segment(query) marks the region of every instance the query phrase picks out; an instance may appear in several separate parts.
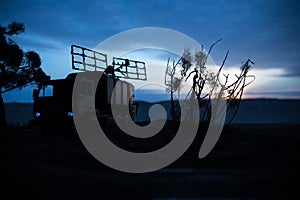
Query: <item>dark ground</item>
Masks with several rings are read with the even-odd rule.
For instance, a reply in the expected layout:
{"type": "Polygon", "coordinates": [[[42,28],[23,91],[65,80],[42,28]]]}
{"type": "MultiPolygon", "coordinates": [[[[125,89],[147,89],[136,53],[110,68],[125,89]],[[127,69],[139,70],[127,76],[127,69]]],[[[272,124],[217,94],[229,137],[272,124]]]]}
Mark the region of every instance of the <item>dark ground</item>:
{"type": "MultiPolygon", "coordinates": [[[[41,199],[207,199],[224,198],[237,199],[241,198],[256,199],[299,199],[293,195],[299,195],[300,137],[300,124],[250,124],[246,125],[232,125],[224,130],[218,143],[209,155],[203,159],[198,159],[197,155],[201,141],[201,137],[197,138],[198,142],[191,146],[187,153],[176,162],[164,169],[154,172],[142,174],[132,174],[116,171],[105,166],[92,157],[84,147],[75,133],[68,130],[52,130],[44,131],[27,127],[21,127],[2,129],[0,135],[1,155],[2,159],[1,166],[1,196],[6,197],[1,199],[30,199],[34,198],[41,199]]],[[[125,137],[119,140],[120,145],[129,144],[125,137]]],[[[111,134],[117,132],[116,128],[109,127],[111,134]]]]}

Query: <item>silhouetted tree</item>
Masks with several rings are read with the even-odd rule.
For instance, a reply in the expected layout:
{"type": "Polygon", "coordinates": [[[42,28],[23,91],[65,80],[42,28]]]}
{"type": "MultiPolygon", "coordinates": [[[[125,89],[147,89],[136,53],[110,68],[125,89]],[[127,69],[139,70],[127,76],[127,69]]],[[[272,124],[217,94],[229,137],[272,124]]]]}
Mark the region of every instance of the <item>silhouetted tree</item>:
{"type": "Polygon", "coordinates": [[[193,113],[197,112],[194,108],[191,100],[196,100],[200,108],[202,107],[203,112],[200,119],[201,122],[208,123],[211,118],[211,106],[210,101],[213,95],[217,94],[217,98],[223,98],[227,100],[227,107],[218,109],[220,113],[216,113],[216,117],[224,110],[234,109],[233,116],[228,118],[228,124],[231,123],[237,112],[245,87],[253,82],[255,78],[253,75],[248,75],[248,71],[253,63],[249,58],[241,67],[241,72],[239,75],[235,75],[236,80],[232,83],[228,83],[229,75],[225,75],[225,82],[220,82],[220,74],[226,61],[229,52],[228,50],[223,61],[216,73],[211,71],[206,68],[207,60],[214,46],[221,40],[216,40],[210,47],[207,53],[204,50],[203,46],[195,52],[194,59],[189,49],[185,49],[181,58],[177,62],[173,61],[173,66],[169,65],[170,61],[168,59],[167,69],[165,75],[165,84],[168,88],[171,94],[171,108],[173,120],[179,120],[181,112],[177,112],[175,111],[185,109],[186,117],[185,115],[186,120],[193,120],[193,113]],[[183,80],[186,81],[192,77],[192,86],[184,100],[183,105],[188,105],[183,108],[176,107],[174,102],[173,93],[177,91],[179,96],[181,85],[183,80]],[[252,78],[251,81],[246,81],[247,78],[252,78]]]}
{"type": "Polygon", "coordinates": [[[183,80],[192,65],[192,57],[190,52],[188,48],[185,48],[182,56],[175,64],[174,60],[171,66],[170,63],[170,59],[168,59],[167,68],[166,67],[165,78],[165,84],[167,87],[167,91],[170,92],[171,100],[171,111],[172,119],[175,120],[179,120],[180,110],[178,102],[177,101],[177,105],[174,100],[174,93],[177,92],[179,98],[179,96],[183,80]]]}
{"type": "Polygon", "coordinates": [[[40,67],[41,63],[41,59],[37,53],[33,51],[26,52],[24,53],[20,47],[14,42],[13,37],[14,36],[24,32],[25,30],[23,23],[12,22],[6,27],[0,26],[0,127],[4,126],[7,124],[5,112],[5,108],[3,99],[2,94],[9,91],[19,88],[20,89],[27,86],[31,83],[38,83],[50,79],[50,75],[48,77],[40,67]]]}

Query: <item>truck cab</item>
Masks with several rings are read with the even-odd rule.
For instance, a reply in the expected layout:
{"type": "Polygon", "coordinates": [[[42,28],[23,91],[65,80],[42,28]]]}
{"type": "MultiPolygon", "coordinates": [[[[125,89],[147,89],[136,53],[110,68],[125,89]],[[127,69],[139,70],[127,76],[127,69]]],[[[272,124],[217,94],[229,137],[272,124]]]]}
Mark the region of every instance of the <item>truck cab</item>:
{"type": "MultiPolygon", "coordinates": [[[[134,86],[130,83],[119,79],[110,75],[103,73],[97,87],[89,79],[80,81],[80,88],[81,94],[79,97],[80,107],[81,113],[96,112],[98,120],[104,120],[112,117],[111,104],[116,105],[125,109],[129,109],[130,116],[117,116],[123,118],[130,117],[134,119],[135,108],[134,103],[134,86]],[[92,106],[86,105],[91,103],[90,99],[95,86],[96,88],[94,111],[86,110],[92,106]],[[112,97],[113,88],[118,96],[112,97]]],[[[33,105],[33,116],[36,122],[41,124],[64,125],[68,125],[73,123],[72,100],[72,93],[75,80],[77,73],[73,73],[68,75],[65,79],[50,80],[43,83],[38,88],[33,91],[34,104],[33,105]]],[[[90,72],[79,72],[82,73],[92,73],[90,72]]]]}

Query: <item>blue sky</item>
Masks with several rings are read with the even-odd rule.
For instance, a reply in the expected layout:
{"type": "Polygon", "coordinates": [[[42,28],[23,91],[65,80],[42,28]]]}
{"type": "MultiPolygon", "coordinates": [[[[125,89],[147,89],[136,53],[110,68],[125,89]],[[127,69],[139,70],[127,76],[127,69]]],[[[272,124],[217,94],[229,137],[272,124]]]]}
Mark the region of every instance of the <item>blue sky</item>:
{"type": "MultiPolygon", "coordinates": [[[[64,78],[71,70],[70,45],[75,43],[92,49],[101,42],[114,35],[130,29],[144,27],[162,27],[181,32],[192,38],[207,48],[216,40],[222,38],[222,42],[215,47],[212,56],[216,64],[220,64],[227,50],[231,51],[225,67],[226,71],[234,73],[242,61],[251,58],[255,63],[252,73],[257,76],[257,80],[246,92],[245,97],[252,98],[257,97],[274,98],[300,98],[300,16],[299,12],[300,6],[299,1],[270,0],[260,1],[256,0],[252,1],[229,0],[217,1],[194,0],[178,1],[157,0],[149,1],[122,1],[108,0],[86,1],[66,0],[62,1],[54,0],[42,1],[34,0],[22,1],[11,0],[0,2],[0,25],[6,25],[12,21],[24,22],[26,30],[25,34],[19,35],[15,39],[24,50],[33,50],[39,53],[42,59],[42,66],[52,78],[64,78]]],[[[31,87],[20,91],[16,91],[4,94],[4,101],[31,101],[31,87]]]]}

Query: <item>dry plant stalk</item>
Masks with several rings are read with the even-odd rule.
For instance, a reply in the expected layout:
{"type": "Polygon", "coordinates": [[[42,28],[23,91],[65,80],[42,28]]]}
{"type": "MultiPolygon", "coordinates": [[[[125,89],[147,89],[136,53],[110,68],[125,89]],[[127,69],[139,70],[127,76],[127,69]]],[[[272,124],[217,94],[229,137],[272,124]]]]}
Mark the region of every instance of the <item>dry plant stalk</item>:
{"type": "Polygon", "coordinates": [[[222,98],[226,99],[226,107],[219,109],[219,113],[215,113],[217,117],[225,108],[226,111],[233,110],[233,116],[227,116],[227,125],[229,125],[235,117],[239,107],[245,87],[252,83],[255,79],[255,75],[248,75],[249,70],[254,63],[249,58],[241,67],[241,71],[239,75],[235,75],[235,82],[228,84],[229,74],[222,74],[225,78],[224,83],[221,83],[220,78],[222,70],[228,57],[229,51],[227,51],[222,63],[216,73],[209,71],[206,66],[208,58],[210,55],[214,46],[222,40],[218,40],[210,46],[208,53],[206,53],[202,45],[201,49],[195,52],[194,56],[193,58],[189,48],[185,48],[181,57],[177,62],[173,61],[171,65],[169,57],[165,74],[165,84],[170,93],[171,109],[172,120],[181,120],[181,110],[184,108],[180,108],[178,101],[174,101],[174,93],[177,92],[179,98],[181,87],[184,81],[192,79],[192,86],[186,96],[182,105],[190,105],[183,109],[187,109],[186,113],[190,113],[185,118],[185,120],[193,120],[192,114],[196,112],[191,104],[187,103],[195,98],[201,111],[200,123],[209,123],[211,119],[211,98],[222,98]],[[204,88],[208,88],[208,92],[204,92],[204,88]],[[251,81],[247,81],[250,77],[251,81]],[[218,95],[215,97],[212,95],[218,95]]]}

